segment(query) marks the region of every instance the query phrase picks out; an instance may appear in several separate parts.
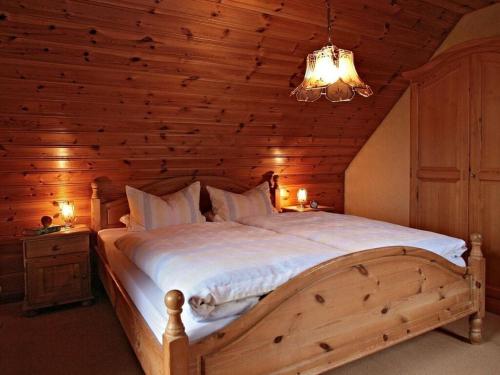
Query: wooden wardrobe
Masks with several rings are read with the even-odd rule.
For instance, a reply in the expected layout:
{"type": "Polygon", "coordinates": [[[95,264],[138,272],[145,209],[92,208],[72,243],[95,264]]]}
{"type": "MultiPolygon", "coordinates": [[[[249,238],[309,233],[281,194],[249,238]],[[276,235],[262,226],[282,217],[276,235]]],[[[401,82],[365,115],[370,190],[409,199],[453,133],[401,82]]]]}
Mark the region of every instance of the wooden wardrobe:
{"type": "Polygon", "coordinates": [[[486,263],[486,278],[487,308],[500,314],[500,38],[490,38],[464,43],[435,58],[419,69],[405,73],[405,77],[411,80],[411,190],[410,221],[412,226],[465,239],[473,232],[482,233],[486,263]]]}

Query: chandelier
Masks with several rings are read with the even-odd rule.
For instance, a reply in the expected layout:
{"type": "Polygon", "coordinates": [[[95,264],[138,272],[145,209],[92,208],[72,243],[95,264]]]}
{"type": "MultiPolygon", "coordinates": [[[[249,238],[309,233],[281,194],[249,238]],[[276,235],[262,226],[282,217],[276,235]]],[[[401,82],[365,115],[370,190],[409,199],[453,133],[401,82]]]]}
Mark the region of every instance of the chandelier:
{"type": "Polygon", "coordinates": [[[319,50],[315,51],[307,56],[307,67],[303,82],[296,88],[292,91],[291,95],[295,95],[298,101],[313,102],[317,100],[323,95],[331,102],[340,102],[351,101],[354,97],[356,93],[364,97],[370,97],[373,93],[371,88],[361,80],[356,71],[354,64],[354,56],[352,51],[338,48],[332,44],[332,36],[330,0],[325,0],[327,11],[328,39],[328,44],[319,50]]]}

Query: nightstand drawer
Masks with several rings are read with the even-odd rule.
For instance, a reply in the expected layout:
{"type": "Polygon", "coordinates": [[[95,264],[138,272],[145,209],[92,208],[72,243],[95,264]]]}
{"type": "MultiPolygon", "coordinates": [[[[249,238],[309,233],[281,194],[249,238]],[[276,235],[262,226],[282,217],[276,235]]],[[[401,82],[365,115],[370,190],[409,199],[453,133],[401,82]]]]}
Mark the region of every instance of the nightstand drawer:
{"type": "Polygon", "coordinates": [[[26,277],[27,289],[26,302],[31,307],[35,307],[38,305],[52,305],[79,300],[90,297],[89,271],[88,254],[75,254],[34,259],[26,262],[26,277]]]}
{"type": "Polygon", "coordinates": [[[26,258],[31,258],[56,255],[83,252],[88,252],[89,246],[89,239],[88,235],[83,236],[80,235],[74,236],[62,238],[37,239],[36,241],[25,241],[25,254],[26,258]]]}

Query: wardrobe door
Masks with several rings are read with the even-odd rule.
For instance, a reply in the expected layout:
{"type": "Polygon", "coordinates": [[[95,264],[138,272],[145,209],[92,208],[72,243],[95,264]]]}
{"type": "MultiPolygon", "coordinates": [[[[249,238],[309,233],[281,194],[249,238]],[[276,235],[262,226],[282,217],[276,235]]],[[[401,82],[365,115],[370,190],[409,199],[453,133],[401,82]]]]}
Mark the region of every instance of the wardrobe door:
{"type": "Polygon", "coordinates": [[[472,113],[471,118],[471,167],[470,190],[470,231],[482,233],[483,239],[483,251],[486,257],[487,303],[489,310],[500,312],[500,53],[486,53],[473,56],[472,65],[473,72],[471,86],[472,113]]]}
{"type": "Polygon", "coordinates": [[[412,84],[411,145],[411,195],[411,226],[466,239],[468,234],[468,184],[469,150],[469,57],[454,62],[441,65],[417,82],[412,84]]]}

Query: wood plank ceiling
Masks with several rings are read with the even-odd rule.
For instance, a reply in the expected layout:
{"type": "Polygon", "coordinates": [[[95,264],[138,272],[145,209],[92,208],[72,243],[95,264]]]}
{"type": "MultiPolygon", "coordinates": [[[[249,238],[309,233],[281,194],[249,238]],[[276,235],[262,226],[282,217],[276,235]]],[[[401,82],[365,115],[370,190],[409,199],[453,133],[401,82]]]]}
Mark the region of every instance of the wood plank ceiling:
{"type": "Polygon", "coordinates": [[[256,183],[266,171],[273,170],[282,175],[282,182],[294,191],[298,185],[306,186],[314,198],[343,210],[343,176],[345,168],[407,87],[399,73],[425,63],[462,15],[492,3],[484,0],[334,0],[334,40],[337,45],[354,51],[359,74],[373,87],[375,94],[370,99],[356,98],[352,103],[335,105],[323,100],[315,103],[297,103],[288,93],[303,77],[305,56],[326,42],[324,1],[281,0],[1,0],[0,5],[0,177],[1,183],[0,234],[9,236],[37,223],[40,215],[58,213],[52,202],[57,199],[75,199],[80,222],[89,222],[90,180],[103,176],[122,186],[127,183],[139,186],[152,180],[177,175],[208,174],[229,175],[248,183],[256,183]]]}

